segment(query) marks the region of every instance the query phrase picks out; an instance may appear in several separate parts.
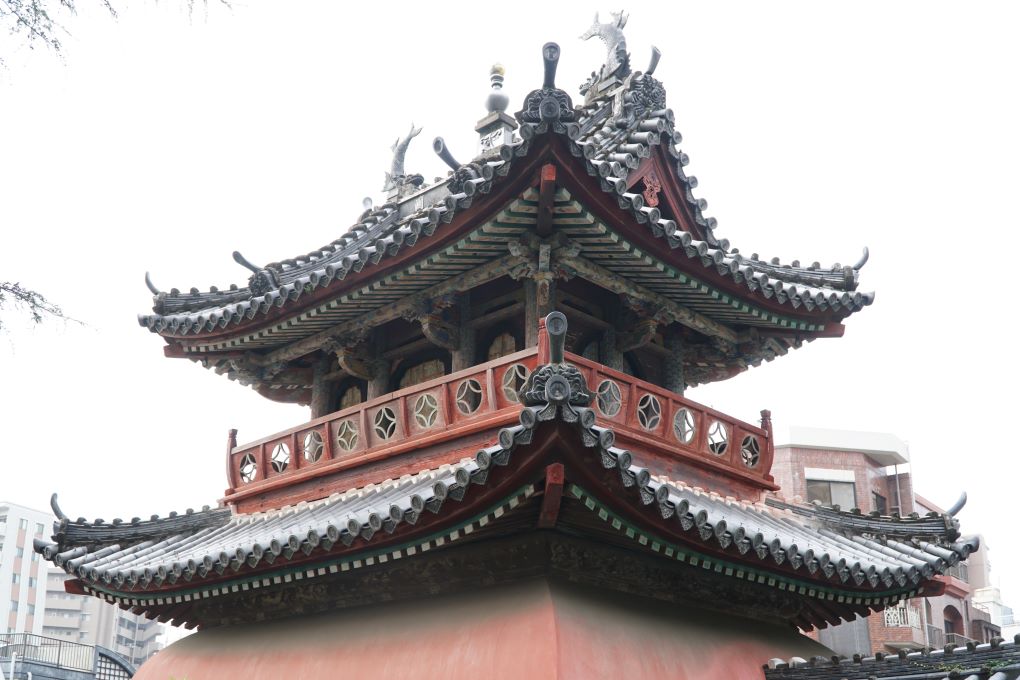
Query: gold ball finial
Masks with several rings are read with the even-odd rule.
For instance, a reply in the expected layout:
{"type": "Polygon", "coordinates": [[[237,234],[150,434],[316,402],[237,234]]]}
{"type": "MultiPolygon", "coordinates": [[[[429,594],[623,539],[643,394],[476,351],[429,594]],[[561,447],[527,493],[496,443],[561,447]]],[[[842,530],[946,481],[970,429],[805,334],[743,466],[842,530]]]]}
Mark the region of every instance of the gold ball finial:
{"type": "Polygon", "coordinates": [[[490,75],[496,75],[505,76],[505,68],[502,64],[494,63],[490,70],[490,75]]]}

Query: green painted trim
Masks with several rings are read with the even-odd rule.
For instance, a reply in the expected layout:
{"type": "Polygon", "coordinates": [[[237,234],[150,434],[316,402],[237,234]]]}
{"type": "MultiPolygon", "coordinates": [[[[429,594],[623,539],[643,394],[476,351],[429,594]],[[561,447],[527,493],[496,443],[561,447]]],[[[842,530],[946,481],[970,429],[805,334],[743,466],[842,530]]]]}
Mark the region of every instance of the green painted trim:
{"type": "Polygon", "coordinates": [[[894,603],[911,595],[916,589],[901,591],[882,591],[865,595],[856,591],[847,591],[760,570],[746,565],[733,563],[713,556],[708,556],[686,547],[682,547],[641,529],[613,512],[592,494],[576,484],[570,484],[569,490],[570,494],[601,519],[630,538],[658,553],[676,560],[739,579],[766,583],[770,586],[824,600],[831,600],[835,597],[838,602],[854,602],[858,604],[883,604],[894,603]]]}
{"type": "Polygon", "coordinates": [[[430,543],[436,543],[436,548],[446,543],[476,530],[474,525],[484,526],[489,523],[491,515],[500,516],[534,494],[536,485],[528,484],[519,488],[494,505],[459,524],[439,530],[424,537],[394,546],[358,552],[339,558],[277,570],[225,581],[218,581],[200,587],[163,593],[159,591],[116,591],[88,582],[85,587],[103,595],[121,600],[138,600],[138,606],[154,606],[157,599],[170,600],[172,604],[176,599],[191,595],[191,600],[222,596],[237,591],[244,591],[266,587],[262,582],[268,580],[278,583],[317,577],[372,565],[377,561],[381,563],[406,557],[406,555],[393,556],[411,550],[413,554],[433,549],[430,543]],[[212,590],[227,591],[213,595],[212,590]],[[309,571],[318,572],[311,576],[307,575],[309,571]]]}

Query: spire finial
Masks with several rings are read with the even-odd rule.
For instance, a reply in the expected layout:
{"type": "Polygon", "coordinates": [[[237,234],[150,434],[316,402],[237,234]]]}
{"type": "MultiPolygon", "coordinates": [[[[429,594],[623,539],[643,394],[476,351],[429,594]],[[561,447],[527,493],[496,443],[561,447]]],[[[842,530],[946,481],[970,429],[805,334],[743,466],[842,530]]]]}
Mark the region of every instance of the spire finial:
{"type": "Polygon", "coordinates": [[[504,82],[505,69],[502,65],[497,63],[492,66],[490,70],[490,77],[491,91],[486,101],[486,108],[489,113],[501,113],[505,112],[509,104],[509,97],[502,90],[503,80],[504,82]]]}
{"type": "Polygon", "coordinates": [[[496,63],[490,68],[490,79],[491,89],[486,101],[487,115],[478,122],[475,128],[479,135],[479,150],[482,155],[488,154],[502,147],[513,143],[513,131],[516,127],[516,121],[505,112],[510,102],[508,95],[502,90],[505,73],[503,65],[496,63]]]}

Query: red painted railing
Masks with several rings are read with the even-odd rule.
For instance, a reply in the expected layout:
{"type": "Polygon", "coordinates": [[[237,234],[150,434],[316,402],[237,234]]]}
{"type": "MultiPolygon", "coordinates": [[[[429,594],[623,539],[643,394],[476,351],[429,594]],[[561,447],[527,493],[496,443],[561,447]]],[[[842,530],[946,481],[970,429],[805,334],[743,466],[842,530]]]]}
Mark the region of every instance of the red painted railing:
{"type": "Polygon", "coordinates": [[[537,351],[532,349],[515,353],[475,367],[403,389],[334,413],[278,434],[241,446],[232,447],[228,454],[228,480],[232,490],[288,476],[296,478],[312,468],[325,468],[344,460],[366,457],[375,452],[392,449],[395,454],[436,438],[453,439],[505,413],[511,420],[520,407],[517,391],[537,364],[537,351]]]}
{"type": "MultiPolygon", "coordinates": [[[[599,424],[643,440],[651,439],[655,448],[690,458],[707,460],[731,469],[743,476],[749,474],[771,482],[770,472],[773,456],[773,443],[769,424],[763,422],[763,427],[755,426],[685,398],[671,391],[567,352],[566,360],[579,366],[595,396],[593,404],[599,424]]],[[[763,421],[767,421],[767,412],[763,412],[763,421]]]]}
{"type": "MultiPolygon", "coordinates": [[[[362,461],[377,460],[470,435],[490,427],[513,423],[521,407],[516,393],[537,365],[542,348],[533,348],[362,403],[277,434],[237,447],[231,438],[227,458],[229,494],[252,491],[298,481],[362,461]]],[[[654,385],[567,352],[566,360],[579,366],[593,392],[597,423],[665,455],[699,462],[712,469],[727,469],[743,478],[769,482],[773,445],[768,427],[756,427],[654,385]]]]}

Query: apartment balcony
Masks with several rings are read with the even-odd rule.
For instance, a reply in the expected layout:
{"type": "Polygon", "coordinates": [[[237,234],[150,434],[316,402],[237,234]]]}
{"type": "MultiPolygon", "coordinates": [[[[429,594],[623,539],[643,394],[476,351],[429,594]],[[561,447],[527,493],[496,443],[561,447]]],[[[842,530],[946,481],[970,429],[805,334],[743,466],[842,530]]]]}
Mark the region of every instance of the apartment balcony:
{"type": "Polygon", "coordinates": [[[961,581],[969,584],[969,566],[965,563],[961,562],[946,569],[946,574],[961,581]]]}
{"type": "Polygon", "coordinates": [[[965,647],[967,644],[972,643],[977,644],[978,641],[973,638],[961,634],[953,633],[945,633],[945,644],[951,644],[957,647],[965,647]]]}
{"type": "Polygon", "coordinates": [[[946,589],[946,594],[963,599],[967,598],[972,592],[969,582],[969,576],[968,565],[964,563],[958,563],[947,570],[939,579],[945,583],[946,589]]]}
{"type": "MultiPolygon", "coordinates": [[[[229,444],[226,462],[229,484],[224,501],[247,513],[318,498],[380,479],[379,473],[393,477],[456,462],[495,442],[501,429],[518,423],[523,408],[517,393],[540,362],[539,348],[532,348],[367,401],[244,445],[229,444]]],[[[689,484],[724,490],[737,497],[757,498],[763,490],[776,489],[770,473],[774,445],[770,432],[598,363],[567,353],[566,360],[578,366],[595,396],[592,407],[597,425],[613,429],[617,446],[642,453],[652,472],[686,480],[689,484]]]]}

